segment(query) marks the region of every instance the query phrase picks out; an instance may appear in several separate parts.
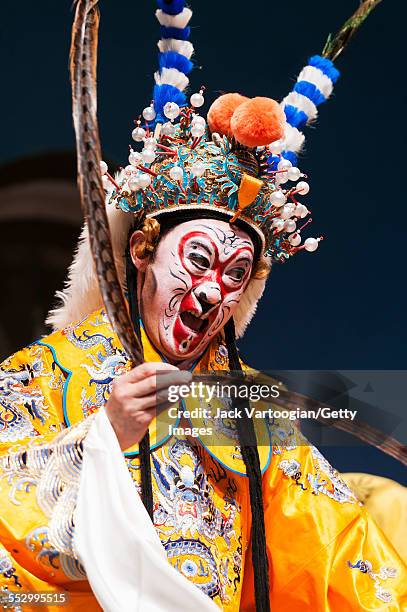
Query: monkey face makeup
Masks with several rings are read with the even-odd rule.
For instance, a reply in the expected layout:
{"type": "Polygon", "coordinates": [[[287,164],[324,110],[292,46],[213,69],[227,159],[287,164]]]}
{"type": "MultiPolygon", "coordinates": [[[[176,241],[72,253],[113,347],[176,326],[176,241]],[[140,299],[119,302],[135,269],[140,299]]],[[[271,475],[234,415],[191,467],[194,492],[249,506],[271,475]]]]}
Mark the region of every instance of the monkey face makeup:
{"type": "Polygon", "coordinates": [[[221,220],[211,219],[200,219],[182,223],[173,228],[160,239],[155,254],[145,266],[138,265],[137,258],[133,258],[135,265],[144,273],[139,283],[139,299],[143,323],[149,337],[158,350],[170,361],[182,361],[198,357],[213,337],[218,333],[233,314],[249,281],[253,263],[254,249],[252,241],[246,232],[221,220]]]}

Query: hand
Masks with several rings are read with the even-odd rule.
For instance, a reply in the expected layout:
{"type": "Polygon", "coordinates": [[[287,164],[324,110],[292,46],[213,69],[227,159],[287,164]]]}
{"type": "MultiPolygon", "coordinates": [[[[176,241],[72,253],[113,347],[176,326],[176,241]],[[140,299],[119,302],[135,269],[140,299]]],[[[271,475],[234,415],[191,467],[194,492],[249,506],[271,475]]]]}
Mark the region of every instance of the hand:
{"type": "Polygon", "coordinates": [[[192,377],[190,372],[181,370],[172,364],[151,362],[141,364],[125,374],[115,379],[112,386],[112,392],[106,404],[107,415],[115,432],[122,450],[140,442],[147,430],[152,420],[158,412],[168,408],[171,404],[168,400],[168,390],[171,385],[179,385],[189,383],[192,377]]]}

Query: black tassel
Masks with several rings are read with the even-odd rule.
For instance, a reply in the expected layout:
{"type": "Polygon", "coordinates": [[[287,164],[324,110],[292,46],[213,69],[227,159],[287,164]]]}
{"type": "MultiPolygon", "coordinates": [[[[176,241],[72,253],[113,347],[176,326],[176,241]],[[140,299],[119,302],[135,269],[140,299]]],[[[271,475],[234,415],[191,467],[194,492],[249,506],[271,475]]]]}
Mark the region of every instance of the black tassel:
{"type": "MultiPolygon", "coordinates": [[[[149,516],[153,521],[153,504],[152,481],[150,457],[150,438],[148,429],[139,444],[139,453],[141,476],[141,489],[142,499],[149,516]]],[[[128,298],[131,319],[133,324],[135,334],[137,335],[141,344],[141,332],[139,318],[139,311],[137,295],[137,272],[132,261],[129,250],[126,251],[126,278],[128,298]]]]}
{"type": "MultiPolygon", "coordinates": [[[[254,575],[254,583],[256,607],[256,612],[270,612],[269,589],[269,578],[263,503],[262,486],[262,477],[256,437],[253,422],[244,412],[245,401],[240,400],[237,407],[242,408],[242,418],[236,419],[236,424],[242,456],[246,468],[246,472],[249,479],[249,487],[252,518],[252,555],[254,575]]],[[[228,350],[229,370],[236,372],[242,372],[235,339],[235,328],[233,319],[230,319],[224,328],[226,345],[228,350]]]]}

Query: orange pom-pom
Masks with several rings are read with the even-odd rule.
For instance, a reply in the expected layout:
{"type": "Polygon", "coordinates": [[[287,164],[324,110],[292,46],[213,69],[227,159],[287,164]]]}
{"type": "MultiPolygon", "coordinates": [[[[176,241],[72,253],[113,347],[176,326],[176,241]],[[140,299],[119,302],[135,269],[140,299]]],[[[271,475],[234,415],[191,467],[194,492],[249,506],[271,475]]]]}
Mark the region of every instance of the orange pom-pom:
{"type": "Polygon", "coordinates": [[[256,97],[247,101],[236,108],[230,121],[230,126],[232,134],[239,143],[249,147],[264,146],[282,138],[284,134],[284,128],[286,120],[284,112],[278,102],[272,99],[264,97],[256,97]]]}
{"type": "Polygon", "coordinates": [[[239,106],[250,99],[238,93],[229,93],[221,96],[215,100],[209,109],[207,116],[208,124],[211,132],[217,132],[223,135],[231,135],[230,122],[232,116],[238,106],[239,106]]]}

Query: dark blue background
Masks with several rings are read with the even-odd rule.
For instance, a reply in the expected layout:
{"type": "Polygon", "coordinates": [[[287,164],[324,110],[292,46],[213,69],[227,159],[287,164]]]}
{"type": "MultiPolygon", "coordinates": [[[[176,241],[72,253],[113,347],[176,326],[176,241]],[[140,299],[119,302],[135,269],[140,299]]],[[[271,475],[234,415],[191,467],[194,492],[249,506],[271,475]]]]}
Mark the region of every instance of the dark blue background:
{"type": "MultiPolygon", "coordinates": [[[[302,253],[289,263],[273,270],[266,293],[240,350],[249,363],[267,369],[407,369],[406,345],[405,230],[406,183],[405,160],[405,10],[402,3],[386,0],[375,10],[337,64],[343,74],[336,87],[333,99],[321,108],[317,126],[307,130],[306,154],[299,167],[309,175],[312,189],[307,201],[315,219],[310,235],[324,234],[326,239],[316,254],[302,253]]],[[[192,92],[205,83],[209,103],[219,91],[239,91],[249,96],[264,95],[280,99],[287,94],[308,56],[321,51],[328,32],[335,31],[357,6],[356,0],[271,2],[262,0],[253,3],[211,0],[193,3],[192,37],[196,50],[195,60],[199,67],[192,75],[192,92]]],[[[0,162],[51,150],[66,150],[74,147],[68,76],[68,54],[72,11],[69,2],[44,1],[15,3],[9,0],[2,4],[1,37],[2,71],[0,162]]],[[[158,34],[153,2],[102,1],[99,64],[99,118],[105,157],[125,163],[133,119],[150,100],[158,34]]],[[[349,452],[329,450],[338,468],[363,470],[392,476],[405,481],[405,470],[376,450],[363,448],[349,452]]]]}

